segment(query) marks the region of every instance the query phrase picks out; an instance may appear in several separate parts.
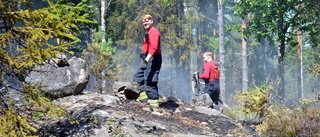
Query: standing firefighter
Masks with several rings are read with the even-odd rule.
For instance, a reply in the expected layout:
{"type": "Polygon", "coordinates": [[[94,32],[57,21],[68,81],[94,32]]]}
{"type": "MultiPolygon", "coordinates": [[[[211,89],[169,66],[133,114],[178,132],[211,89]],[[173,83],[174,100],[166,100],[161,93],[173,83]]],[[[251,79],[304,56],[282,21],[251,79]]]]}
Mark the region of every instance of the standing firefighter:
{"type": "Polygon", "coordinates": [[[142,52],[140,55],[140,57],[143,61],[141,66],[134,75],[133,80],[134,82],[138,82],[140,87],[141,92],[140,93],[138,99],[139,101],[148,103],[151,105],[158,107],[159,105],[158,83],[158,78],[162,62],[162,58],[160,44],[160,33],[153,25],[153,20],[151,15],[144,15],[142,18],[142,23],[145,29],[146,29],[145,36],[143,43],[142,52]]]}
{"type": "Polygon", "coordinates": [[[203,55],[203,59],[205,62],[204,66],[204,70],[203,74],[200,75],[199,78],[204,80],[205,84],[205,86],[203,90],[202,89],[202,93],[208,93],[213,101],[215,105],[219,105],[218,104],[220,93],[219,82],[220,72],[218,64],[212,59],[212,53],[210,52],[205,52],[203,55]]]}

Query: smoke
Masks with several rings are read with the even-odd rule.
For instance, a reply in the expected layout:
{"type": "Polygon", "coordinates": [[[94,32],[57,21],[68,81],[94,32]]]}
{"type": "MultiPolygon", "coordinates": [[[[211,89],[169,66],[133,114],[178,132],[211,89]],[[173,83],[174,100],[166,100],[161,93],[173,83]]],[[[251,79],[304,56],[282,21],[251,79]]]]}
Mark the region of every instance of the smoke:
{"type": "MultiPolygon", "coordinates": [[[[190,103],[193,97],[193,93],[191,87],[191,80],[192,76],[188,73],[185,73],[181,70],[176,69],[171,67],[165,67],[161,70],[160,74],[159,89],[159,93],[161,96],[170,97],[174,97],[182,100],[187,103],[190,103]]],[[[166,62],[165,60],[164,64],[166,62]]]]}
{"type": "MultiPolygon", "coordinates": [[[[187,103],[190,103],[193,97],[193,93],[191,87],[191,83],[192,77],[191,72],[185,72],[176,68],[176,64],[172,60],[169,54],[165,51],[165,47],[163,47],[162,54],[162,65],[159,76],[159,84],[158,82],[159,95],[162,97],[174,97],[182,100],[187,103]]],[[[118,49],[115,55],[115,63],[120,65],[119,73],[117,74],[119,78],[118,81],[122,81],[131,82],[133,81],[133,76],[138,68],[141,66],[142,60],[138,57],[141,52],[140,48],[141,44],[132,44],[132,46],[128,48],[118,49]]]]}
{"type": "MultiPolygon", "coordinates": [[[[189,104],[194,97],[191,83],[193,70],[202,72],[201,70],[193,69],[198,67],[202,68],[203,62],[196,62],[196,53],[192,53],[190,56],[191,63],[189,72],[180,69],[176,67],[176,63],[170,54],[166,50],[163,46],[162,56],[163,58],[162,67],[160,71],[158,87],[160,96],[165,97],[174,97],[182,100],[189,104]]],[[[249,88],[256,86],[261,86],[265,84],[274,86],[273,92],[276,96],[277,77],[278,73],[277,46],[272,43],[259,43],[259,45],[249,46],[248,67],[249,88]]],[[[240,42],[232,42],[228,41],[225,50],[225,75],[226,89],[225,93],[227,101],[232,101],[235,91],[242,91],[242,74],[241,53],[241,49],[236,46],[230,46],[232,45],[236,45],[240,42]]],[[[139,57],[141,44],[133,44],[129,48],[119,49],[115,55],[116,64],[120,65],[119,81],[132,81],[134,73],[141,64],[141,60],[139,57]]],[[[286,63],[285,84],[285,92],[287,100],[297,100],[298,93],[297,92],[297,80],[296,61],[293,61],[295,58],[295,51],[291,56],[288,52],[286,57],[293,56],[287,59],[286,63]],[[288,59],[292,61],[288,61],[288,59]]],[[[317,92],[320,92],[319,79],[314,77],[308,73],[306,68],[310,63],[305,61],[302,68],[304,72],[303,75],[303,91],[305,97],[314,97],[317,92]]],[[[189,67],[188,65],[183,67],[189,67]]]]}

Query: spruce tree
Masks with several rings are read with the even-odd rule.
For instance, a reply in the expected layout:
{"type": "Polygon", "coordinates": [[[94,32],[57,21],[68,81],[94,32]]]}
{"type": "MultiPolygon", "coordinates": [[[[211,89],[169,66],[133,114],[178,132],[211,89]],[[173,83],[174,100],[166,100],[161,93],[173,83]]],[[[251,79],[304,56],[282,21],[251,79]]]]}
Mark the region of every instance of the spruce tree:
{"type": "MultiPolygon", "coordinates": [[[[27,105],[32,106],[33,110],[40,112],[45,116],[50,116],[56,118],[61,115],[65,114],[65,111],[58,106],[51,103],[49,99],[43,96],[41,87],[37,87],[24,83],[24,77],[32,70],[38,66],[41,65],[55,55],[64,52],[69,52],[69,49],[77,43],[81,41],[77,36],[81,26],[96,23],[90,19],[90,13],[87,12],[88,6],[86,5],[84,0],[75,5],[48,2],[49,7],[36,9],[31,8],[32,3],[27,0],[14,0],[6,1],[0,0],[0,19],[1,23],[0,36],[0,63],[1,69],[0,86],[8,92],[10,98],[10,82],[4,77],[12,76],[16,78],[19,82],[21,89],[14,89],[23,93],[27,105]]],[[[7,100],[4,94],[0,94],[1,103],[0,104],[0,124],[0,136],[4,135],[13,136],[27,136],[36,132],[36,129],[29,124],[31,119],[24,117],[24,115],[15,108],[11,98],[7,100]]]]}

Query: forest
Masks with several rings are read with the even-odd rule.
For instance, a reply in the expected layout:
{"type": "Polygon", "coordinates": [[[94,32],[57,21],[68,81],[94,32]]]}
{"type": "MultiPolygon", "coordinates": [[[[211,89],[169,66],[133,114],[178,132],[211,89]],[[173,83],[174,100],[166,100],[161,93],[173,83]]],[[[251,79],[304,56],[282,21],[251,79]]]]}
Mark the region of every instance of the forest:
{"type": "Polygon", "coordinates": [[[198,1],[158,1],[154,2],[138,1],[133,1],[119,2],[119,5],[113,5],[111,1],[106,11],[106,37],[113,40],[117,49],[115,56],[127,56],[126,60],[128,59],[133,61],[124,61],[119,58],[115,58],[115,62],[121,66],[118,76],[121,81],[130,81],[139,61],[137,57],[143,36],[140,20],[142,14],[149,13],[155,18],[155,25],[160,31],[162,35],[161,46],[164,53],[164,65],[161,72],[160,91],[165,96],[175,96],[189,102],[192,96],[191,90],[191,81],[190,77],[194,71],[202,72],[203,62],[201,54],[206,51],[212,51],[215,55],[215,60],[221,64],[221,72],[220,84],[223,98],[227,101],[232,100],[236,90],[247,92],[253,87],[258,87],[262,85],[269,85],[273,87],[272,93],[282,101],[297,100],[306,97],[315,97],[319,89],[319,80],[315,69],[319,61],[318,48],[318,10],[316,7],[319,2],[315,1],[304,1],[300,2],[292,1],[269,2],[253,1],[220,1],[222,5],[219,11],[219,1],[212,1],[200,0],[198,1]],[[129,55],[125,53],[137,53],[129,55]],[[120,10],[117,6],[121,6],[120,10]],[[126,71],[122,71],[125,67],[126,71]]]}
{"type": "MultiPolygon", "coordinates": [[[[28,97],[28,101],[37,104],[39,110],[43,110],[54,115],[59,115],[55,109],[59,108],[50,103],[50,99],[37,93],[41,91],[41,87],[34,87],[23,82],[27,74],[36,67],[57,54],[64,53],[70,57],[74,56],[87,60],[95,82],[88,86],[88,90],[105,94],[111,94],[112,83],[116,81],[131,81],[134,73],[141,63],[140,55],[144,33],[144,29],[141,22],[141,16],[148,13],[153,17],[155,27],[161,32],[161,46],[163,61],[159,79],[159,94],[164,97],[176,97],[188,103],[196,96],[192,91],[192,73],[197,72],[202,73],[203,67],[202,53],[208,51],[214,53],[214,60],[220,64],[220,97],[224,102],[232,107],[237,104],[235,100],[244,101],[244,107],[264,118],[264,112],[270,112],[270,107],[266,107],[265,104],[281,103],[290,108],[294,105],[310,105],[320,99],[320,16],[320,0],[314,0],[236,0],[232,1],[224,0],[57,0],[0,0],[0,60],[1,76],[0,88],[5,89],[10,87],[14,81],[19,81],[18,89],[28,97]]],[[[19,132],[22,137],[29,134],[36,130],[15,112],[12,103],[3,99],[5,94],[1,93],[0,114],[0,121],[5,121],[9,124],[19,122],[24,124],[16,124],[8,129],[3,127],[2,131],[8,131],[19,130],[21,127],[27,129],[19,132]],[[9,118],[16,119],[9,122],[9,118]]],[[[319,110],[315,110],[315,115],[319,116],[319,110]]]]}

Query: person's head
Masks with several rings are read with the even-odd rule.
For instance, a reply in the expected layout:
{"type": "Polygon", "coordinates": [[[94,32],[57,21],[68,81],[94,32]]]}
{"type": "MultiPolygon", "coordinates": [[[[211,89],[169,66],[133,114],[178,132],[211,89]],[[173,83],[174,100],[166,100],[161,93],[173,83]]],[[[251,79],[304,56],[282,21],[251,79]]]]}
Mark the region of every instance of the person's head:
{"type": "Polygon", "coordinates": [[[203,55],[203,60],[206,62],[212,61],[212,53],[210,52],[204,52],[203,55]]]}
{"type": "Polygon", "coordinates": [[[147,14],[143,16],[142,17],[142,23],[145,29],[149,30],[153,25],[153,20],[151,15],[147,14]]]}

